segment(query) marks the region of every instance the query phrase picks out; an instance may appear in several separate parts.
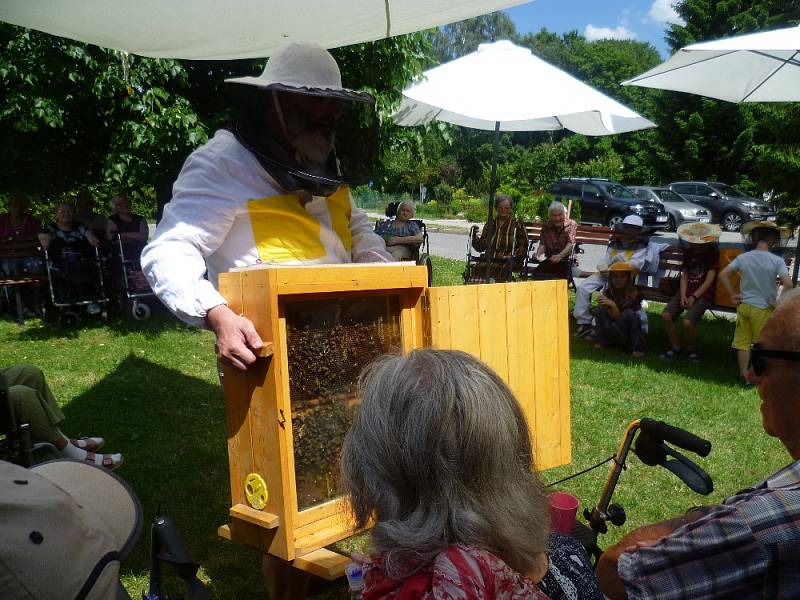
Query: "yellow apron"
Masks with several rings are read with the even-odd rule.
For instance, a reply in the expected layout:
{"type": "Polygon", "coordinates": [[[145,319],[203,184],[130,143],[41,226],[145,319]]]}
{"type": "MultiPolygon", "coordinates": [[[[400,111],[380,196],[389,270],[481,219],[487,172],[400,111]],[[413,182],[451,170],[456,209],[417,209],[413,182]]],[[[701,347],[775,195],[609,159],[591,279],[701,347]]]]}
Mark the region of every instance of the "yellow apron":
{"type": "MultiPolygon", "coordinates": [[[[278,263],[290,261],[309,261],[324,257],[328,253],[320,239],[321,225],[304,207],[297,195],[279,195],[260,199],[248,200],[247,206],[259,259],[263,262],[278,263]]],[[[338,236],[347,252],[352,249],[352,238],[350,230],[351,206],[348,186],[342,186],[326,200],[333,230],[338,236]]]]}

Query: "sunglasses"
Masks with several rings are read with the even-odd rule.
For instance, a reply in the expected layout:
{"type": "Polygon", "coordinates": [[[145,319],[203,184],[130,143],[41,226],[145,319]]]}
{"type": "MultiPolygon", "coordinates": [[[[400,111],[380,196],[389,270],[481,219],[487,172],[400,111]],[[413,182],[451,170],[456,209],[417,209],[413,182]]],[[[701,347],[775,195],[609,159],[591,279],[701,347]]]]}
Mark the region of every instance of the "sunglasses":
{"type": "Polygon", "coordinates": [[[754,343],[751,348],[750,361],[750,366],[756,376],[761,376],[765,371],[768,358],[789,361],[800,362],[800,352],[764,349],[760,343],[754,343]]]}

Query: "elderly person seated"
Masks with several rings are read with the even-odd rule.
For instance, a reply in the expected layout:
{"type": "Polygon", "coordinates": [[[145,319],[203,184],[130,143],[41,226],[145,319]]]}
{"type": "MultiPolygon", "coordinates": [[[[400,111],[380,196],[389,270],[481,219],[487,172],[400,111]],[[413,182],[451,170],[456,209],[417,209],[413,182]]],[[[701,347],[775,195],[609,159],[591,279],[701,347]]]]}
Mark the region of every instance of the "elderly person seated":
{"type": "MultiPolygon", "coordinates": [[[[800,578],[798,574],[798,549],[800,545],[800,397],[797,392],[800,385],[800,294],[790,291],[781,301],[761,332],[759,342],[753,345],[748,376],[757,386],[762,403],[760,408],[764,433],[781,440],[793,462],[763,480],[726,499],[720,504],[694,509],[682,516],[636,529],[602,554],[597,571],[605,594],[614,600],[628,598],[657,598],[661,600],[693,599],[800,598],[800,578]]],[[[737,444],[734,434],[729,441],[737,444]]]]}
{"type": "Polygon", "coordinates": [[[73,206],[67,202],[62,202],[56,206],[56,220],[47,226],[39,235],[39,239],[43,248],[49,250],[50,255],[54,258],[69,259],[71,255],[86,254],[88,248],[87,244],[97,248],[100,242],[93,232],[74,218],[75,212],[73,206]]]}
{"type": "Polygon", "coordinates": [[[479,252],[486,252],[490,247],[493,263],[490,272],[490,277],[501,282],[509,278],[509,264],[512,272],[520,271],[527,249],[528,240],[524,222],[513,215],[513,201],[511,197],[504,194],[499,194],[494,202],[496,214],[493,225],[491,243],[488,239],[488,223],[484,225],[479,236],[472,239],[472,247],[479,252]]]}
{"type": "Polygon", "coordinates": [[[0,389],[4,390],[18,422],[26,422],[30,424],[31,437],[34,442],[43,442],[52,443],[59,451],[64,458],[74,459],[114,470],[122,464],[123,458],[121,454],[100,454],[95,452],[104,445],[104,439],[100,437],[89,437],[69,438],[60,430],[59,424],[65,419],[40,369],[31,365],[19,364],[0,369],[0,389]]]}
{"type": "Polygon", "coordinates": [[[84,189],[78,192],[75,203],[75,221],[90,230],[98,239],[102,239],[105,235],[106,219],[100,214],[95,211],[94,197],[90,191],[84,189]]]}
{"type": "Polygon", "coordinates": [[[573,220],[567,218],[567,210],[563,203],[554,200],[549,207],[549,219],[542,226],[540,241],[535,253],[536,260],[541,261],[543,255],[546,259],[536,268],[534,276],[544,276],[550,278],[568,279],[572,265],[569,259],[574,246],[577,228],[577,223],[573,220]]]}
{"type": "Polygon", "coordinates": [[[119,235],[125,259],[138,261],[142,250],[148,240],[149,230],[147,222],[144,217],[132,213],[132,203],[130,197],[124,194],[116,194],[111,201],[112,213],[106,222],[105,231],[107,239],[112,240],[115,235],[119,235]]]}
{"type": "MultiPolygon", "coordinates": [[[[0,214],[0,244],[7,242],[18,242],[35,241],[40,231],[40,225],[34,217],[27,213],[28,203],[27,195],[21,193],[13,193],[9,200],[7,213],[0,214]]],[[[39,256],[21,256],[17,257],[0,259],[0,272],[6,276],[16,277],[26,273],[40,273],[43,269],[39,256]]]]}
{"type": "Polygon", "coordinates": [[[423,236],[419,225],[412,220],[415,214],[413,203],[409,201],[403,201],[397,207],[396,217],[392,220],[379,222],[375,232],[385,240],[387,250],[396,261],[413,260],[416,250],[423,241],[423,236]]]}
{"type": "Polygon", "coordinates": [[[365,567],[364,600],[383,598],[497,598],[512,599],[551,598],[602,599],[588,557],[576,539],[548,532],[548,499],[533,467],[533,455],[526,420],[512,392],[490,368],[463,352],[426,349],[377,361],[363,375],[360,383],[362,404],[342,447],[342,479],[359,526],[365,526],[373,517],[372,554],[365,567]]]}

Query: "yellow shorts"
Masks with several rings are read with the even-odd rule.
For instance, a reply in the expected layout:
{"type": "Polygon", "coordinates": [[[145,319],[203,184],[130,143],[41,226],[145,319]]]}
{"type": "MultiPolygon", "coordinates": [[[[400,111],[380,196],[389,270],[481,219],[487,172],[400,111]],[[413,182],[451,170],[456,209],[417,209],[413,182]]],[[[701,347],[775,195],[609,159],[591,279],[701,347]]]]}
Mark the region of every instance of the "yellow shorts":
{"type": "Polygon", "coordinates": [[[734,337],[732,347],[738,350],[750,350],[751,344],[757,341],[761,331],[766,323],[767,320],[774,310],[774,307],[762,308],[743,303],[737,307],[737,319],[734,337]]]}

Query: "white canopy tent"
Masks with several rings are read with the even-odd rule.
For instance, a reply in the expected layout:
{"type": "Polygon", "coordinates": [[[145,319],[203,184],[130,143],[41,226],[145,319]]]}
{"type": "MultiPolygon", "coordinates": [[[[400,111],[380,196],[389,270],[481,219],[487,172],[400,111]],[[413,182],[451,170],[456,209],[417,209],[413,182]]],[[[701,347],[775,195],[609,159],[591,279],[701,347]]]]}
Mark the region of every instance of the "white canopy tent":
{"type": "Polygon", "coordinates": [[[370,41],[454,22],[521,4],[524,0],[295,0],[130,0],[1,0],[0,5],[0,20],[71,39],[151,57],[213,60],[266,57],[289,39],[313,42],[329,48],[370,41]]]}
{"type": "MultiPolygon", "coordinates": [[[[492,212],[496,185],[497,151],[500,131],[541,131],[567,129],[581,134],[596,136],[627,132],[657,126],[649,120],[577,79],[535,56],[530,50],[504,40],[489,44],[481,44],[477,51],[425,72],[421,81],[404,90],[401,105],[393,117],[397,124],[407,126],[421,125],[436,120],[467,127],[495,131],[487,225],[490,240],[493,226],[492,212]]],[[[487,250],[486,270],[488,279],[492,250],[490,244],[487,250]]]]}
{"type": "Polygon", "coordinates": [[[732,102],[783,102],[800,100],[800,26],[744,35],[686,46],[677,52],[666,62],[622,84],[692,93],[732,102]]]}
{"type": "Polygon", "coordinates": [[[403,92],[403,101],[394,116],[395,123],[408,126],[420,125],[435,120],[477,129],[494,130],[498,122],[500,131],[540,131],[566,129],[582,134],[595,136],[627,132],[655,126],[651,121],[534,55],[529,49],[517,46],[508,41],[499,41],[491,44],[481,44],[477,51],[425,72],[421,81],[403,92]]]}

